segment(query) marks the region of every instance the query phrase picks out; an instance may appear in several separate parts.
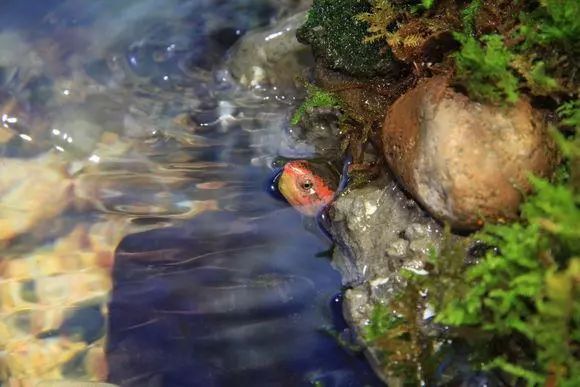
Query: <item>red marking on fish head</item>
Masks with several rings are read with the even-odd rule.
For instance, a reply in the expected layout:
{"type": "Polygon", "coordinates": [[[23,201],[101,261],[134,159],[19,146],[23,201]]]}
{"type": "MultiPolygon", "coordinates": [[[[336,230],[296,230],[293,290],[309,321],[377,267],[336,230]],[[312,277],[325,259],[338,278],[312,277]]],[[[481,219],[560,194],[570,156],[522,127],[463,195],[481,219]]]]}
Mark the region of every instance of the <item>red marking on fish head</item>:
{"type": "Polygon", "coordinates": [[[325,169],[308,161],[296,160],[286,163],[279,181],[279,190],[289,203],[302,213],[308,216],[313,216],[317,214],[321,208],[327,205],[333,200],[337,184],[337,178],[331,176],[332,172],[328,172],[329,168],[325,169]]]}

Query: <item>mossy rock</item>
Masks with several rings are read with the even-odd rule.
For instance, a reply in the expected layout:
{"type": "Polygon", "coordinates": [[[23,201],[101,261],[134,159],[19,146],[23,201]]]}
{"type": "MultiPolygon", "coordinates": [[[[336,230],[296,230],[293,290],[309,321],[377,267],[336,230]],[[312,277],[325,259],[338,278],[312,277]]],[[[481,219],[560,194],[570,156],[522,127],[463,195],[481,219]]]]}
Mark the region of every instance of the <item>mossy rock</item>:
{"type": "Polygon", "coordinates": [[[368,2],[357,0],[315,0],[308,16],[306,23],[297,30],[297,38],[302,43],[310,45],[316,58],[322,61],[326,67],[359,77],[380,76],[397,73],[400,65],[394,60],[390,52],[381,51],[380,43],[368,44],[362,44],[367,32],[367,23],[355,20],[355,15],[372,10],[368,2]]]}

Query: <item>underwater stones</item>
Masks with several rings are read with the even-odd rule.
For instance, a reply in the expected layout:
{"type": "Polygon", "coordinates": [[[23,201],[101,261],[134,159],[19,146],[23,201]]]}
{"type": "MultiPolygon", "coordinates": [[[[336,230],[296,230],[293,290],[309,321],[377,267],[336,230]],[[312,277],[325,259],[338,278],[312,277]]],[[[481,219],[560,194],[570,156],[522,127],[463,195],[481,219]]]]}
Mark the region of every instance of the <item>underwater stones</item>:
{"type": "Polygon", "coordinates": [[[52,154],[29,160],[6,158],[0,159],[0,199],[2,203],[0,207],[0,244],[28,231],[42,221],[46,221],[57,216],[70,204],[72,197],[72,180],[68,178],[61,163],[52,154]]]}
{"type": "Polygon", "coordinates": [[[435,77],[423,81],[396,101],[388,111],[382,133],[385,156],[392,170],[407,191],[413,196],[434,216],[441,221],[447,222],[455,229],[476,229],[485,222],[500,222],[515,219],[523,196],[531,190],[528,180],[529,173],[548,178],[552,174],[558,158],[544,119],[525,99],[520,99],[514,106],[502,107],[477,103],[450,88],[445,77],[435,77]]]}
{"type": "Polygon", "coordinates": [[[398,64],[393,59],[389,52],[385,53],[380,52],[380,43],[366,44],[362,43],[367,31],[367,25],[355,19],[356,14],[370,11],[370,3],[355,0],[315,0],[308,14],[308,20],[298,29],[297,34],[298,41],[310,45],[317,60],[321,60],[326,67],[346,73],[350,75],[366,77],[378,75],[384,75],[398,71],[398,64]]]}
{"type": "Polygon", "coordinates": [[[248,87],[258,87],[263,88],[274,87],[286,90],[296,88],[300,82],[296,77],[305,72],[312,65],[313,59],[308,47],[298,42],[296,38],[296,31],[306,18],[306,12],[302,12],[280,21],[270,28],[249,33],[244,36],[233,49],[233,52],[228,64],[228,68],[232,75],[241,84],[248,87]]]}

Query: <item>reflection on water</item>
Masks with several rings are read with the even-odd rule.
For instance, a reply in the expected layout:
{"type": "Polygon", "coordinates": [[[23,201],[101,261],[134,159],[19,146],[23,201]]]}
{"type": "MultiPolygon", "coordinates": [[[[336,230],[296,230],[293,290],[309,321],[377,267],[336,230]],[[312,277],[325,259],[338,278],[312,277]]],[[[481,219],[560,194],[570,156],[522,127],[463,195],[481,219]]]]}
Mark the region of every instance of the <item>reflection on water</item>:
{"type": "Polygon", "coordinates": [[[36,1],[13,0],[0,4],[0,380],[18,386],[51,385],[61,379],[76,381],[106,381],[125,386],[299,386],[321,381],[326,386],[369,386],[378,383],[362,359],[339,347],[325,329],[344,329],[337,310],[331,311],[330,301],[339,290],[340,280],[327,261],[314,257],[329,247],[325,241],[306,231],[298,214],[270,197],[264,189],[292,102],[292,91],[280,96],[267,90],[247,90],[236,85],[223,69],[228,48],[246,31],[272,21],[295,6],[296,1],[252,0],[222,1],[218,0],[36,1]]]}

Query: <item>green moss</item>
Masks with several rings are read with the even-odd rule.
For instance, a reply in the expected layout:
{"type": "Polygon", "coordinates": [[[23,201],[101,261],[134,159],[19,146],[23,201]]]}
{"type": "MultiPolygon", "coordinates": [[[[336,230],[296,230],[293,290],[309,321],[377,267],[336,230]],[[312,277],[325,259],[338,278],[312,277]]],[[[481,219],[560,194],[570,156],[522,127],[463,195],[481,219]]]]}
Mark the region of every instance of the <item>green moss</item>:
{"type": "Polygon", "coordinates": [[[472,35],[475,30],[475,22],[476,16],[480,9],[482,5],[482,0],[472,0],[464,9],[461,14],[463,25],[464,30],[467,34],[472,35]]]}
{"type": "Polygon", "coordinates": [[[294,113],[290,122],[293,126],[299,124],[304,114],[311,109],[324,107],[331,108],[340,106],[340,100],[333,94],[323,90],[311,84],[307,84],[307,97],[294,113]]]}
{"type": "Polygon", "coordinates": [[[525,39],[525,47],[530,48],[536,46],[546,46],[555,44],[563,47],[566,51],[578,53],[580,46],[579,38],[580,34],[580,3],[576,0],[540,0],[540,7],[538,7],[528,15],[524,15],[522,24],[520,28],[520,33],[525,39]]]}
{"type": "Polygon", "coordinates": [[[388,52],[380,52],[380,45],[376,43],[365,45],[361,44],[366,32],[365,24],[355,19],[355,15],[370,11],[369,2],[356,0],[315,0],[309,12],[306,23],[297,30],[298,41],[311,46],[316,57],[323,61],[326,67],[344,72],[351,75],[367,77],[377,75],[384,75],[396,70],[397,66],[388,52]]]}
{"type": "Polygon", "coordinates": [[[362,41],[367,44],[386,43],[385,47],[399,60],[409,64],[423,61],[431,62],[432,49],[446,51],[445,44],[425,44],[432,38],[436,40],[441,37],[440,33],[451,30],[453,23],[458,19],[454,16],[437,14],[437,10],[442,8],[441,3],[433,0],[428,0],[419,2],[409,1],[369,0],[372,6],[370,11],[356,15],[356,19],[367,24],[367,35],[362,41]]]}
{"type": "Polygon", "coordinates": [[[557,110],[557,114],[561,119],[561,124],[575,129],[580,131],[580,99],[576,99],[562,104],[557,110]]]}
{"type": "Polygon", "coordinates": [[[423,8],[428,9],[432,8],[434,6],[435,2],[435,0],[421,0],[421,5],[422,3],[423,8]]]}
{"type": "Polygon", "coordinates": [[[364,332],[364,339],[378,350],[384,373],[401,378],[404,386],[430,385],[435,363],[433,353],[433,343],[429,341],[422,331],[418,323],[421,319],[424,311],[422,307],[420,289],[410,282],[399,295],[386,306],[379,304],[374,306],[369,323],[364,332]]]}
{"type": "Polygon", "coordinates": [[[504,45],[502,35],[485,35],[479,41],[471,36],[463,34],[454,34],[461,43],[461,49],[454,56],[457,69],[456,80],[465,85],[470,96],[476,100],[493,102],[498,103],[504,101],[512,103],[518,100],[518,80],[511,71],[510,66],[513,57],[509,50],[504,45]]]}
{"type": "MultiPolygon", "coordinates": [[[[519,380],[529,385],[580,386],[580,226],[580,193],[564,175],[557,184],[531,176],[535,192],[521,206],[522,222],[506,225],[488,225],[480,232],[472,237],[488,246],[487,251],[475,264],[468,265],[465,261],[466,245],[456,243],[448,233],[438,254],[433,253],[426,267],[428,276],[408,275],[408,286],[394,302],[375,311],[367,334],[378,347],[387,338],[392,340],[412,331],[417,324],[416,320],[394,312],[413,307],[420,311],[425,307],[420,300],[409,295],[415,289],[421,289],[429,296],[427,302],[436,311],[436,322],[448,327],[448,340],[470,343],[472,354],[472,367],[487,370],[498,370],[511,376],[514,385],[519,380]],[[405,299],[406,307],[399,304],[405,299]]],[[[420,367],[431,364],[433,360],[421,355],[420,347],[416,347],[415,357],[407,356],[407,360],[422,362],[420,367]]],[[[575,137],[561,140],[574,150],[569,154],[580,154],[580,146],[575,137]]],[[[558,110],[566,117],[573,117],[577,110],[569,111],[572,102],[558,110]]],[[[571,157],[569,165],[572,177],[580,166],[576,159],[571,157]]],[[[413,347],[399,340],[398,345],[406,344],[408,349],[413,347]]]]}
{"type": "MultiPolygon", "coordinates": [[[[371,0],[372,9],[358,15],[358,20],[363,21],[369,25],[365,42],[374,44],[384,40],[398,59],[408,62],[420,62],[423,56],[427,56],[433,46],[425,43],[452,31],[461,48],[455,55],[456,82],[462,84],[473,99],[499,104],[516,102],[519,94],[526,93],[537,96],[553,96],[557,94],[578,95],[577,75],[578,71],[580,50],[580,2],[576,0],[544,0],[525,3],[500,0],[483,1],[473,0],[462,5],[431,1],[414,2],[379,0],[371,0]]],[[[443,59],[446,67],[451,64],[443,59]]]]}

